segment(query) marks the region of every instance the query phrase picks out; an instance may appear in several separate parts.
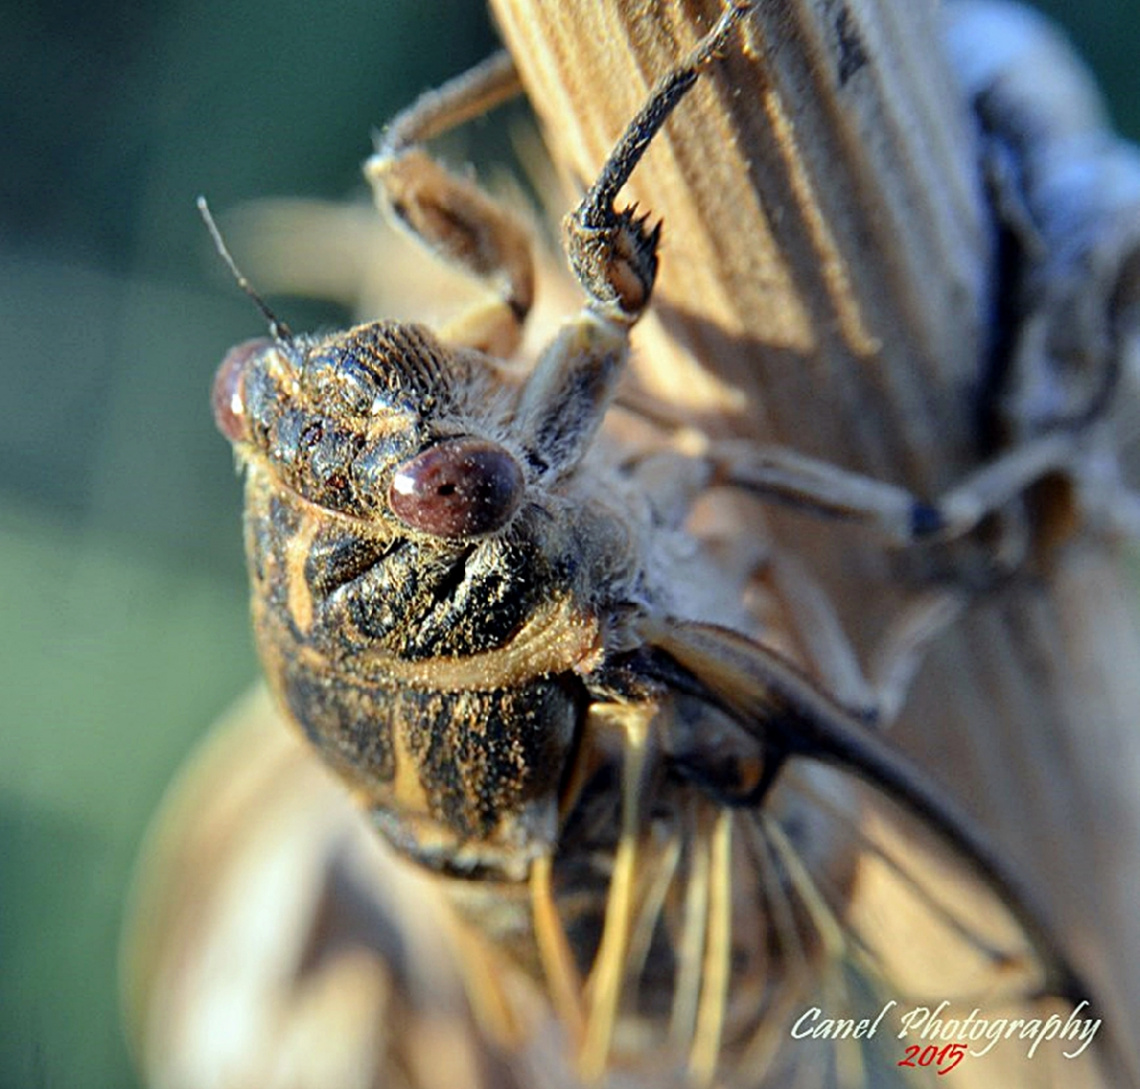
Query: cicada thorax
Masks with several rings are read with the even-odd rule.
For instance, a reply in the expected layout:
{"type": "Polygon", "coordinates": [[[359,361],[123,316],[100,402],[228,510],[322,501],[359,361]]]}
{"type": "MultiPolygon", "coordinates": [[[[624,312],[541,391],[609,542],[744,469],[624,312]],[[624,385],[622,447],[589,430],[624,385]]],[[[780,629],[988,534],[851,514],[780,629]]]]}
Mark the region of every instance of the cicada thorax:
{"type": "Polygon", "coordinates": [[[556,665],[588,654],[597,632],[589,617],[576,614],[566,586],[570,572],[541,552],[525,532],[444,548],[390,535],[315,507],[252,467],[247,482],[247,537],[258,648],[280,702],[329,762],[353,785],[387,839],[420,862],[447,873],[523,872],[534,855],[548,850],[556,834],[559,786],[583,711],[585,694],[577,675],[556,665]]]}

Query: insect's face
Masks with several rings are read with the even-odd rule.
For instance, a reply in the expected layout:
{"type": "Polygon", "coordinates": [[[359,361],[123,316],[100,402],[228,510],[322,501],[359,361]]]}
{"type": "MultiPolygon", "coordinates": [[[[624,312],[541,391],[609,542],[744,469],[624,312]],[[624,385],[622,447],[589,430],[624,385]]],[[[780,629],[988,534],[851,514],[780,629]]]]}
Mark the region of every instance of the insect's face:
{"type": "Polygon", "coordinates": [[[447,349],[419,327],[379,322],[320,340],[255,341],[233,348],[219,369],[214,388],[214,416],[247,469],[246,538],[258,648],[279,700],[332,764],[359,789],[389,839],[428,865],[451,870],[519,870],[554,838],[559,787],[584,706],[578,667],[597,653],[596,613],[582,600],[582,517],[566,515],[568,503],[529,478],[526,458],[511,441],[518,391],[479,353],[447,349]]]}
{"type": "Polygon", "coordinates": [[[215,379],[214,410],[219,429],[244,454],[264,457],[283,486],[332,513],[373,520],[395,533],[409,531],[448,541],[481,536],[503,528],[517,509],[524,493],[524,473],[515,455],[487,435],[501,426],[502,399],[491,396],[477,356],[446,352],[423,328],[393,323],[377,323],[324,339],[289,341],[258,340],[239,345],[228,354],[215,379]]]}

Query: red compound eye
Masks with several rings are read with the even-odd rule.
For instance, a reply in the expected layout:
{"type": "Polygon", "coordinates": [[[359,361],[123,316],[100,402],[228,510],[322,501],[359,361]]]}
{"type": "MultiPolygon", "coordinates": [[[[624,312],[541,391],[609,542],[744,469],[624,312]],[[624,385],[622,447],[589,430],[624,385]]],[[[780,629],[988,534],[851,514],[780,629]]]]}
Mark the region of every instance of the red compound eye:
{"type": "Polygon", "coordinates": [[[523,475],[515,459],[501,446],[484,440],[461,438],[440,443],[400,466],[393,477],[389,493],[389,503],[396,516],[412,529],[439,537],[454,538],[480,535],[492,532],[505,524],[517,508],[524,489],[523,475]]]}
{"type": "Polygon", "coordinates": [[[249,363],[273,343],[270,339],[260,338],[237,345],[226,354],[216,373],[213,384],[211,402],[216,425],[223,435],[232,443],[243,441],[248,437],[248,431],[243,392],[243,380],[249,363]]]}

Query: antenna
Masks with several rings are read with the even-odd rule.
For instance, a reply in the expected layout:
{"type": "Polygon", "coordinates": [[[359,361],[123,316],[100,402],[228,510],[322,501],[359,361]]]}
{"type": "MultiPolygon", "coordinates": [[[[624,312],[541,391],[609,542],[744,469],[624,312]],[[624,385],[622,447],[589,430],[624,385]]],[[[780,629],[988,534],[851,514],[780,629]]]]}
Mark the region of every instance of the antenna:
{"type": "Polygon", "coordinates": [[[268,323],[270,332],[275,341],[283,342],[291,340],[293,335],[288,326],[277,317],[239,269],[228,249],[204,196],[199,196],[196,201],[197,208],[213,241],[216,250],[225,263],[240,289],[254,302],[268,323]]]}

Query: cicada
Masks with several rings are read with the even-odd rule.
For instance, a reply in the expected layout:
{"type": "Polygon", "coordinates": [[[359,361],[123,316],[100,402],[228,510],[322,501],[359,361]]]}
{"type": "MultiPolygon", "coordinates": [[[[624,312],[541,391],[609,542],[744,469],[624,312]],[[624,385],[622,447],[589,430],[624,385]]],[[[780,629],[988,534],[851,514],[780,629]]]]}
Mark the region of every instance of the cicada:
{"type": "Polygon", "coordinates": [[[926,1085],[936,1071],[979,1085],[1123,1083],[1132,1076],[1105,1020],[1110,1014],[1014,866],[882,733],[889,706],[848,703],[766,644],[763,625],[748,605],[748,573],[727,569],[688,519],[698,499],[717,488],[763,493],[860,520],[905,543],[963,534],[1040,477],[1070,462],[1072,439],[1033,435],[938,502],[787,455],[711,443],[697,456],[669,443],[626,440],[614,417],[639,412],[619,395],[633,328],[652,303],[661,226],[618,202],[624,184],[664,121],[733,38],[750,5],[737,3],[654,89],[565,227],[567,255],[586,300],[525,375],[508,362],[533,295],[525,232],[470,182],[442,171],[417,143],[516,88],[510,62],[500,57],[422,101],[391,126],[366,170],[396,216],[447,256],[502,286],[501,302],[439,335],[420,325],[381,320],[325,336],[296,336],[270,313],[270,336],[233,348],[215,378],[214,415],[245,473],[245,538],[258,649],[280,711],[346,784],[379,838],[461,922],[469,1001],[503,1082],[526,1075],[561,1085],[926,1085]]]}

